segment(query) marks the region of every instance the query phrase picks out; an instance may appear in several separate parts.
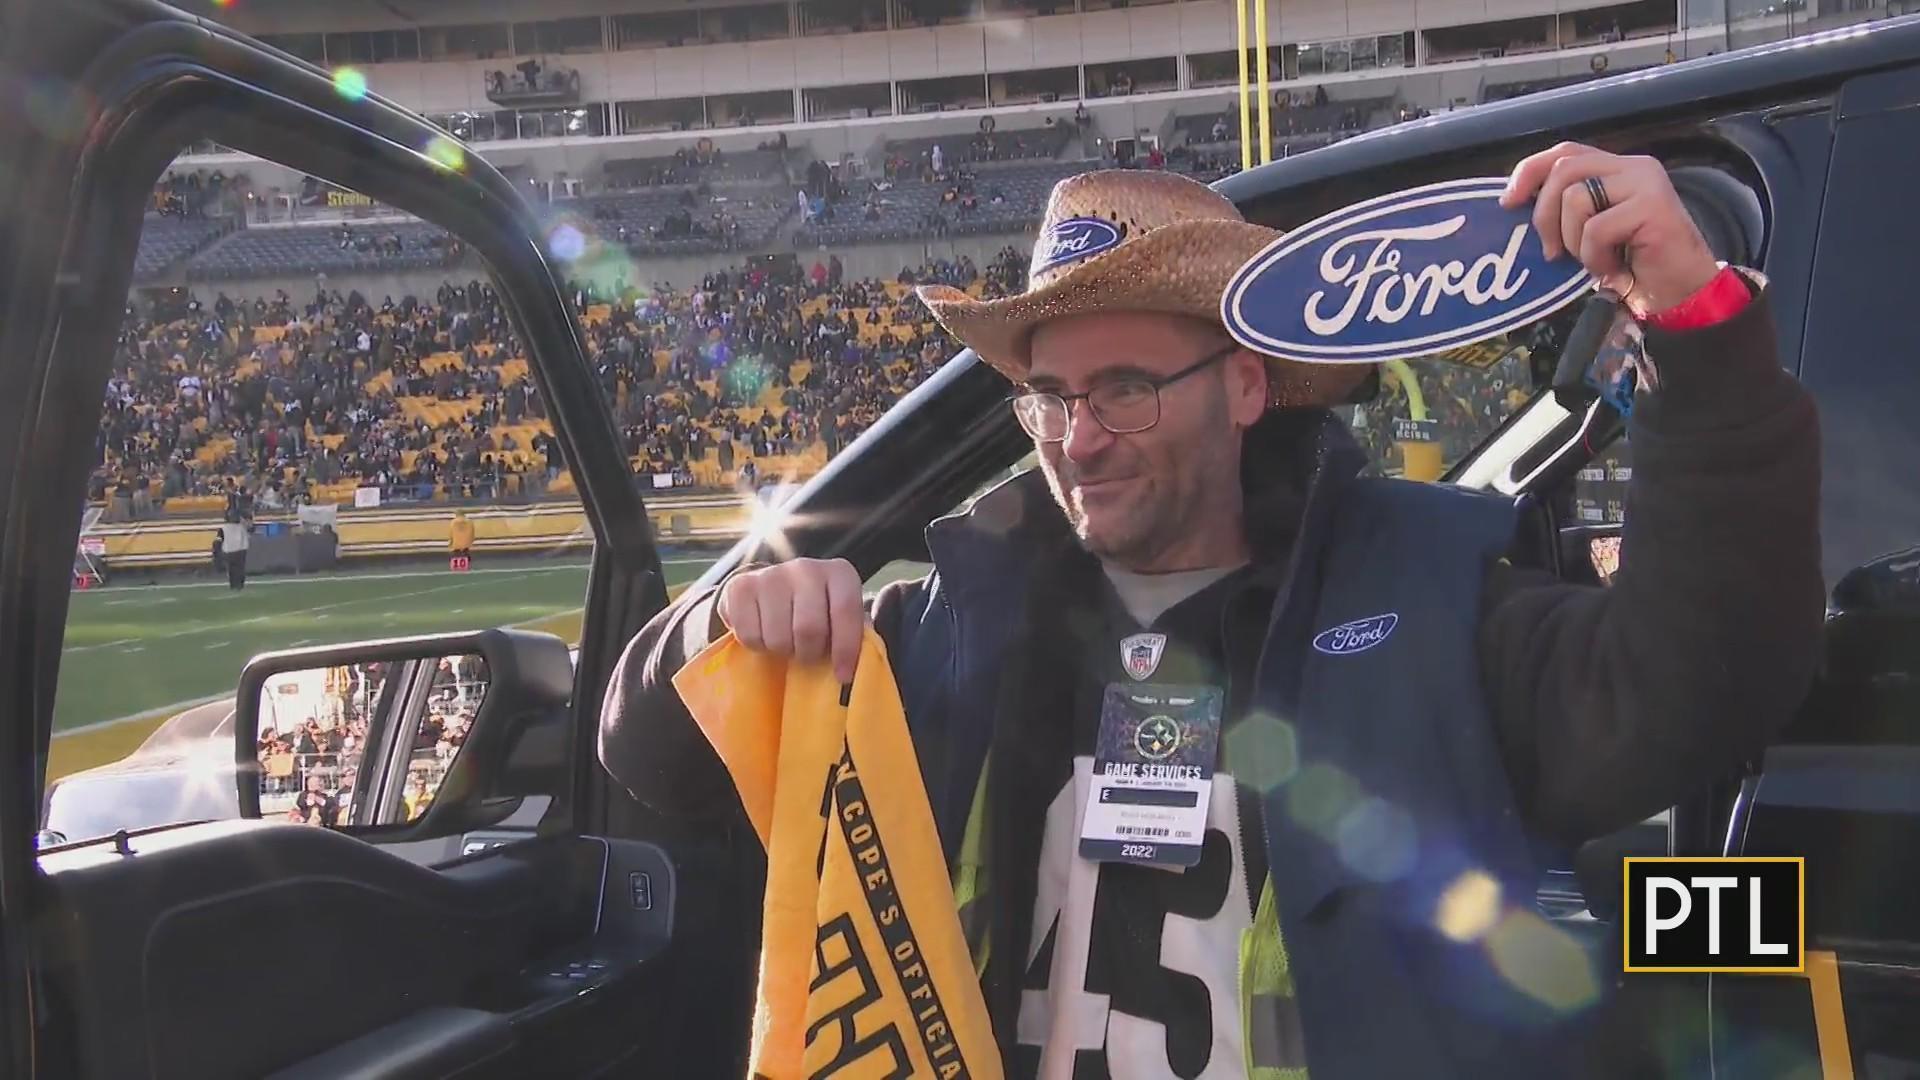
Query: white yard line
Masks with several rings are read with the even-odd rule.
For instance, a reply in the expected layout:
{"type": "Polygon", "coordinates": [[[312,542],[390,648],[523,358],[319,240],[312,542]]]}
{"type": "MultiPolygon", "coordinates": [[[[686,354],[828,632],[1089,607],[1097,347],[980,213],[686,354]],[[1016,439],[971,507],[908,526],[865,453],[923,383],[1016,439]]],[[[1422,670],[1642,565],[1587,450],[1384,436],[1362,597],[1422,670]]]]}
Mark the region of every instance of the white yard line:
{"type": "Polygon", "coordinates": [[[99,644],[71,647],[63,649],[63,654],[75,654],[93,650],[113,648],[134,643],[138,639],[127,638],[99,644]]]}
{"type": "MultiPolygon", "coordinates": [[[[361,603],[378,603],[427,595],[462,587],[456,582],[423,589],[393,594],[363,597],[316,606],[297,613],[278,612],[260,615],[232,622],[217,622],[166,633],[166,639],[171,640],[222,630],[233,630],[293,614],[308,615],[317,620],[327,619],[329,611],[361,603]]],[[[139,640],[130,638],[102,644],[76,647],[64,650],[65,655],[129,644],[139,640]]],[[[397,616],[397,611],[386,611],[381,617],[392,618],[397,616]]],[[[209,644],[208,649],[217,647],[209,644]]],[[[218,644],[231,644],[227,641],[218,644]]]]}
{"type": "MultiPolygon", "coordinates": [[[[526,575],[585,571],[589,565],[583,562],[551,566],[474,568],[459,574],[444,570],[397,571],[388,573],[340,574],[315,577],[280,576],[249,579],[248,588],[324,585],[343,582],[398,580],[407,578],[465,576],[489,574],[511,574],[526,575]]],[[[170,590],[229,588],[226,581],[179,582],[129,586],[110,586],[98,591],[75,592],[75,597],[108,595],[117,590],[146,592],[170,590]]],[[[717,559],[717,555],[712,558],[684,558],[663,560],[663,566],[708,566],[717,559]]],[[[122,595],[114,599],[101,601],[104,607],[136,601],[136,597],[122,595]]]]}
{"type": "MultiPolygon", "coordinates": [[[[53,732],[54,739],[111,728],[160,716],[165,717],[229,696],[233,691],[217,693],[160,706],[118,719],[97,722],[53,732]]],[[[318,622],[329,618],[328,610],[362,602],[412,597],[459,587],[459,581],[451,584],[412,592],[344,601],[309,609],[305,613],[318,622]]],[[[346,580],[381,580],[393,578],[457,576],[445,571],[429,571],[280,581],[273,584],[325,583],[346,580]]],[[[519,628],[583,613],[583,605],[552,612],[510,625],[519,628]]],[[[230,624],[216,624],[168,635],[174,637],[261,622],[276,616],[264,615],[230,624]]],[[[139,586],[141,590],[227,587],[223,581],[210,583],[139,586]]],[[[583,569],[584,563],[572,566],[541,568],[533,571],[477,570],[468,573],[549,572],[583,569]]],[[[710,565],[711,559],[666,560],[665,565],[710,565]]],[[[108,645],[126,644],[125,652],[139,652],[145,648],[143,644],[127,644],[137,639],[125,639],[108,645]]],[[[96,645],[65,650],[69,653],[108,647],[96,645]]]]}
{"type": "Polygon", "coordinates": [[[88,733],[153,718],[157,716],[169,717],[187,709],[203,705],[232,695],[233,691],[229,690],[221,693],[206,695],[152,708],[126,717],[83,725],[54,732],[52,737],[56,739],[88,733]]]}

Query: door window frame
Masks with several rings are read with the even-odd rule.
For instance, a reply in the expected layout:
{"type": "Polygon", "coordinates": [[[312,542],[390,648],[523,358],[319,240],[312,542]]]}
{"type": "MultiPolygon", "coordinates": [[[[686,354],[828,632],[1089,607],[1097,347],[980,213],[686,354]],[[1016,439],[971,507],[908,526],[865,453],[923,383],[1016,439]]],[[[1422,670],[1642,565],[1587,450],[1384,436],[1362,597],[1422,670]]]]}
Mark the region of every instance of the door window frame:
{"type": "MultiPolygon", "coordinates": [[[[13,146],[19,195],[11,256],[15,273],[0,295],[0,374],[16,390],[0,399],[0,428],[19,451],[0,472],[0,498],[9,509],[0,544],[0,641],[9,667],[0,696],[0,743],[17,770],[0,792],[0,910],[8,936],[7,985],[28,988],[32,967],[23,932],[35,916],[33,833],[38,820],[67,613],[70,563],[80,521],[72,497],[84,491],[95,423],[120,324],[98,313],[124,309],[148,195],[171,160],[192,142],[207,139],[352,188],[458,235],[480,256],[522,341],[596,538],[576,680],[575,716],[595,716],[619,648],[667,598],[642,496],[631,481],[612,420],[586,358],[581,327],[523,201],[496,169],[434,127],[377,96],[343,97],[326,73],[225,29],[163,9],[139,9],[152,22],[100,33],[118,33],[88,63],[74,90],[91,104],[82,127],[50,136],[30,128],[13,146]]],[[[594,724],[577,725],[575,796],[593,759],[594,724]]],[[[31,1041],[21,1029],[5,1064],[18,1075],[29,1066],[31,1041]]],[[[27,1013],[16,999],[6,1009],[16,1030],[27,1013]]]]}

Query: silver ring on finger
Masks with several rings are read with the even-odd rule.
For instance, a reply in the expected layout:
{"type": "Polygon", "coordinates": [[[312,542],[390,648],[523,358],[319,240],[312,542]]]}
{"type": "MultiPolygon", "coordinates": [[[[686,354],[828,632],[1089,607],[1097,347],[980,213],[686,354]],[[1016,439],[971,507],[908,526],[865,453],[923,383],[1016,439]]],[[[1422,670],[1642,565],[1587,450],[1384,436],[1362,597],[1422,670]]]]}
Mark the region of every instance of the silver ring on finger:
{"type": "Polygon", "coordinates": [[[1612,204],[1603,182],[1599,177],[1591,176],[1584,179],[1584,186],[1593,206],[1595,215],[1605,212],[1612,204]]]}

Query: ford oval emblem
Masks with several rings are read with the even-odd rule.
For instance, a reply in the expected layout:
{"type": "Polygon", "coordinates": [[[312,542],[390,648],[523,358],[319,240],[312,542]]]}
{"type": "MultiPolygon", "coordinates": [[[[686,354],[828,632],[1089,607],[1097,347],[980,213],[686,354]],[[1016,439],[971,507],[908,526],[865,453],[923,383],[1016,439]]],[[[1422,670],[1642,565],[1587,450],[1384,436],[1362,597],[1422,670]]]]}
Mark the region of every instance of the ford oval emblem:
{"type": "Polygon", "coordinates": [[[1397,613],[1386,613],[1342,624],[1321,632],[1311,641],[1315,650],[1328,655],[1345,655],[1364,651],[1384,642],[1397,626],[1398,618],[1397,613]]]}
{"type": "Polygon", "coordinates": [[[1118,246],[1122,234],[1115,224],[1100,218],[1078,217],[1066,219],[1055,224],[1040,239],[1034,273],[1039,273],[1090,257],[1118,246]]]}
{"type": "Polygon", "coordinates": [[[1372,199],[1319,218],[1272,242],[1237,271],[1222,297],[1222,318],[1232,336],[1244,346],[1267,355],[1308,363],[1373,363],[1418,357],[1478,341],[1532,322],[1578,299],[1592,280],[1576,258],[1544,259],[1528,205],[1508,210],[1498,204],[1506,179],[1478,178],[1429,185],[1372,199]]]}

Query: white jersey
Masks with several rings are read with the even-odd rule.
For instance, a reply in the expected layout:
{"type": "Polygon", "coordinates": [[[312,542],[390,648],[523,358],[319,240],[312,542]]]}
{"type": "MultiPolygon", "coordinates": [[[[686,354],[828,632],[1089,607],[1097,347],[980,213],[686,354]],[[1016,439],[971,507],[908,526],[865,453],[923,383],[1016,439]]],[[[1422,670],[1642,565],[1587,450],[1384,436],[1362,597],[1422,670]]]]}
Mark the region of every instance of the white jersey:
{"type": "Polygon", "coordinates": [[[1148,868],[1146,873],[1185,874],[1195,887],[1188,914],[1164,913],[1157,942],[1100,936],[1102,978],[1089,979],[1102,873],[1143,868],[1110,866],[1079,857],[1078,842],[1091,784],[1093,758],[1076,756],[1072,781],[1062,788],[1048,809],[1041,850],[1033,928],[1016,1036],[1022,1045],[1041,1048],[1037,1080],[1071,1080],[1080,1054],[1104,1056],[1104,1074],[1116,1080],[1156,1080],[1175,1075],[1193,1075],[1210,1080],[1245,1077],[1247,1060],[1239,994],[1239,958],[1243,936],[1252,924],[1253,896],[1249,891],[1236,786],[1231,776],[1215,775],[1208,813],[1209,845],[1219,846],[1215,833],[1223,834],[1230,861],[1223,878],[1206,864],[1183,870],[1148,868]],[[1158,1017],[1132,1015],[1111,1005],[1110,985],[1125,981],[1140,986],[1164,979],[1163,971],[1193,977],[1204,987],[1205,1005],[1170,1009],[1158,1017]],[[1178,1041],[1187,1046],[1206,1045],[1205,1064],[1196,1075],[1177,1069],[1170,1053],[1169,1023],[1186,1027],[1178,1041]]]}

